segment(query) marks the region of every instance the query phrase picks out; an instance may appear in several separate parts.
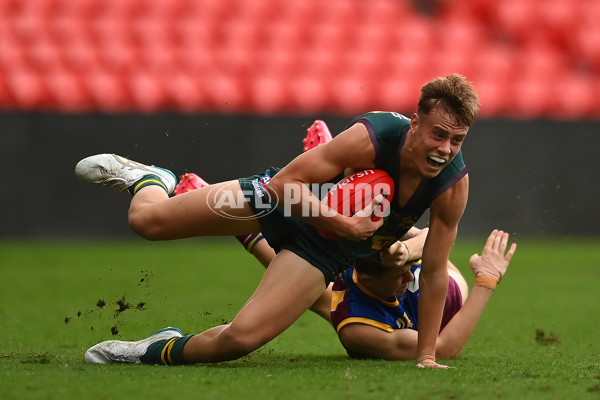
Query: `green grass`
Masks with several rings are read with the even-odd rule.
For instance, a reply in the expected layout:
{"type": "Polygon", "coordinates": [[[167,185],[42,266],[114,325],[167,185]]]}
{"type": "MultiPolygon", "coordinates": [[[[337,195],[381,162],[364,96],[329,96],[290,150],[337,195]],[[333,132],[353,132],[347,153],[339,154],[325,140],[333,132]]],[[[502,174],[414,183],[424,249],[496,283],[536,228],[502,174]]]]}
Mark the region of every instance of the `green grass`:
{"type": "MultiPolygon", "coordinates": [[[[189,332],[197,332],[231,319],[259,282],[263,269],[233,241],[190,240],[165,243],[133,242],[0,242],[0,309],[2,346],[0,350],[0,399],[162,399],[170,397],[181,399],[383,399],[516,399],[598,399],[600,394],[600,297],[598,287],[600,276],[599,240],[571,241],[522,241],[508,273],[491,300],[477,328],[459,360],[448,361],[456,370],[417,370],[411,362],[349,360],[330,327],[316,316],[307,313],[288,331],[258,351],[240,360],[221,364],[172,367],[129,365],[96,366],[83,363],[83,354],[89,346],[109,338],[138,339],[170,324],[189,332]],[[131,306],[118,314],[118,300],[131,306]],[[114,337],[110,329],[119,331],[114,337]]],[[[483,240],[458,242],[451,257],[463,272],[468,271],[467,258],[483,244],[483,240]]]]}

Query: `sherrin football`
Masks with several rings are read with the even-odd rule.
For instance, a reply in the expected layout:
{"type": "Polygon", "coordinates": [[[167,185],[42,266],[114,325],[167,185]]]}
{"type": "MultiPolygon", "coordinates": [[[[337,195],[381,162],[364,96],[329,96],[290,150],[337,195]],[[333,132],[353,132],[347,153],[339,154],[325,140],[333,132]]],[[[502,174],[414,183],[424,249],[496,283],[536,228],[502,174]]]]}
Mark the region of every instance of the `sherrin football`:
{"type": "MultiPolygon", "coordinates": [[[[325,203],[331,208],[346,216],[351,216],[363,209],[370,204],[374,197],[380,194],[384,195],[384,200],[373,213],[371,219],[375,221],[386,215],[394,194],[394,181],[386,171],[378,169],[367,169],[355,173],[342,179],[333,186],[322,200],[325,203]]],[[[339,239],[338,235],[319,229],[319,233],[324,237],[330,239],[339,239]]]]}

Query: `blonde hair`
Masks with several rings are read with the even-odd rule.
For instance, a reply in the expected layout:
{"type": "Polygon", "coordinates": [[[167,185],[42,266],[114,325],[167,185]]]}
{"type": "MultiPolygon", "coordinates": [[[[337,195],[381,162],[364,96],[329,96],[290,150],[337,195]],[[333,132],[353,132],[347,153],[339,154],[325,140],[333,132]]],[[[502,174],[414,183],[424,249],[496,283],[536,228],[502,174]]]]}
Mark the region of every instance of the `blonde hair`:
{"type": "Polygon", "coordinates": [[[423,85],[421,89],[421,94],[417,109],[418,115],[426,115],[430,113],[435,106],[440,105],[448,112],[457,118],[457,121],[464,126],[470,127],[477,118],[479,110],[479,99],[477,93],[470,82],[462,75],[455,73],[444,77],[439,77],[423,85]]]}

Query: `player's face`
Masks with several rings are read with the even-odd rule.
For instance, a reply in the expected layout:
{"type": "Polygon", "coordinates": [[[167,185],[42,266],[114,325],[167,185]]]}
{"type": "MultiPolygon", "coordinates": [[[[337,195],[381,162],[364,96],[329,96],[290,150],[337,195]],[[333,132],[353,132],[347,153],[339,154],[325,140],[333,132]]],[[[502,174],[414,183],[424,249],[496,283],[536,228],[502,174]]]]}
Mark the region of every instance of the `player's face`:
{"type": "Polygon", "coordinates": [[[392,268],[386,273],[380,276],[371,278],[371,290],[379,297],[387,300],[396,297],[402,296],[408,288],[408,284],[414,280],[414,276],[411,272],[410,265],[406,265],[399,268],[392,268]]]}
{"type": "Polygon", "coordinates": [[[411,152],[409,157],[412,161],[414,166],[420,171],[421,175],[427,178],[432,178],[439,174],[444,167],[449,164],[459,151],[466,136],[468,131],[468,127],[460,125],[455,117],[447,112],[442,106],[436,106],[429,114],[420,116],[415,113],[412,117],[408,136],[405,148],[411,152]]]}

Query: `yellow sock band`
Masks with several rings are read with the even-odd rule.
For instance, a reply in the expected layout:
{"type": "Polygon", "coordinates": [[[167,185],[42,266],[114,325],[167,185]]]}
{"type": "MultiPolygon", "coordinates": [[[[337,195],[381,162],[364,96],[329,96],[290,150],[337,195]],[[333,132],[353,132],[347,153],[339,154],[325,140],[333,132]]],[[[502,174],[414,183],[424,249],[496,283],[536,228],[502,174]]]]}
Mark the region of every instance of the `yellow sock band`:
{"type": "Polygon", "coordinates": [[[171,351],[175,342],[178,338],[179,337],[174,337],[167,342],[163,349],[161,353],[161,360],[164,365],[173,365],[173,362],[171,356],[171,351]]]}
{"type": "Polygon", "coordinates": [[[264,239],[264,236],[260,232],[256,237],[251,240],[246,247],[246,250],[251,253],[256,243],[262,239],[264,239]]]}
{"type": "Polygon", "coordinates": [[[150,185],[157,185],[161,187],[165,190],[166,190],[166,188],[162,181],[155,179],[149,178],[151,179],[147,179],[140,182],[135,186],[133,190],[133,194],[135,194],[143,187],[150,185]]]}

